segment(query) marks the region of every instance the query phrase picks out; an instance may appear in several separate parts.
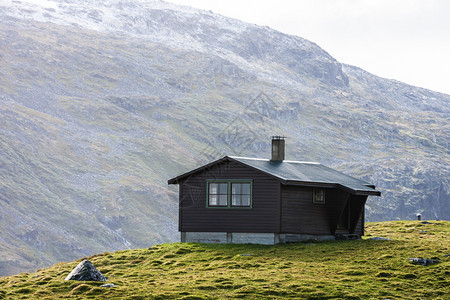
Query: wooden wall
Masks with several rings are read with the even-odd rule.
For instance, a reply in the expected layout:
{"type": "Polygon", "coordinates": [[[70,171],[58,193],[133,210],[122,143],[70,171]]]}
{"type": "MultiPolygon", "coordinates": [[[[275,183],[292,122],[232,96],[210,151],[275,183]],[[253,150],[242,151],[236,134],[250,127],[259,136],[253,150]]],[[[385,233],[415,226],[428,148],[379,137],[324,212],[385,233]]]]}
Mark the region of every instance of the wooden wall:
{"type": "Polygon", "coordinates": [[[282,186],[281,191],[282,200],[281,217],[281,233],[317,234],[318,235],[334,235],[339,218],[345,207],[346,203],[350,196],[349,194],[341,190],[328,188],[325,189],[325,194],[326,204],[313,204],[313,187],[291,186],[282,186]]]}
{"type": "Polygon", "coordinates": [[[342,190],[333,188],[325,188],[326,204],[313,204],[312,199],[312,187],[282,185],[278,179],[235,161],[224,161],[187,178],[180,184],[179,223],[179,232],[223,232],[286,233],[320,235],[333,235],[337,233],[354,233],[362,236],[364,232],[364,206],[367,196],[354,196],[342,190]],[[212,179],[252,179],[252,208],[207,208],[207,181],[212,179]],[[338,223],[347,202],[349,202],[350,210],[349,229],[338,229],[338,223]]]}
{"type": "Polygon", "coordinates": [[[262,172],[233,161],[226,161],[194,175],[193,175],[180,184],[180,192],[179,231],[185,232],[279,232],[280,199],[280,184],[278,180],[262,172]],[[253,179],[252,208],[206,208],[206,187],[208,179],[253,179]]]}

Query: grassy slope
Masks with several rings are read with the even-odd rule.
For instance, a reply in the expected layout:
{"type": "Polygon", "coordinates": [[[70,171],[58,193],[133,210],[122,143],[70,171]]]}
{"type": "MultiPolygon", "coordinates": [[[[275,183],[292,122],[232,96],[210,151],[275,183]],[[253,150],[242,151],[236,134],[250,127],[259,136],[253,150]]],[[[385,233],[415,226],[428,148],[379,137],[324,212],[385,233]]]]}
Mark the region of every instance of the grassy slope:
{"type": "Polygon", "coordinates": [[[108,279],[108,283],[117,284],[112,288],[101,288],[99,282],[64,281],[65,277],[81,260],[69,263],[60,263],[50,268],[38,270],[35,274],[25,273],[14,276],[0,278],[0,298],[79,298],[125,298],[134,299],[173,298],[196,299],[223,298],[271,298],[322,299],[333,298],[358,299],[379,298],[400,299],[417,299],[422,298],[445,299],[450,275],[450,259],[444,255],[450,252],[449,246],[450,221],[431,221],[432,225],[414,221],[367,223],[366,239],[354,241],[307,243],[270,246],[256,245],[218,245],[179,243],[158,245],[148,249],[131,250],[100,254],[89,258],[108,279]],[[406,260],[411,257],[436,258],[442,260],[438,264],[427,266],[413,265],[406,260]],[[386,237],[392,240],[365,240],[372,236],[386,237]]]}

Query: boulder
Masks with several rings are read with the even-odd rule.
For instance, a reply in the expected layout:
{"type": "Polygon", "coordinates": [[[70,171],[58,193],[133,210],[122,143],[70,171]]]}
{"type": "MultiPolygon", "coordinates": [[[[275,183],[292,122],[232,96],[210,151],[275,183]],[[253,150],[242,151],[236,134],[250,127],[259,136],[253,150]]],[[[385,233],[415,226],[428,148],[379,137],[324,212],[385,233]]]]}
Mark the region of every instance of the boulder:
{"type": "Polygon", "coordinates": [[[382,237],[373,237],[368,239],[369,240],[382,240],[391,241],[391,239],[382,237]]]}
{"type": "Polygon", "coordinates": [[[441,261],[437,259],[426,259],[422,258],[418,257],[420,258],[408,258],[407,260],[414,264],[421,265],[425,266],[438,263],[441,261]]]}
{"type": "Polygon", "coordinates": [[[420,223],[425,224],[434,224],[434,223],[426,221],[423,221],[420,223]]]}
{"type": "Polygon", "coordinates": [[[106,281],[107,279],[101,272],[97,270],[95,266],[88,260],[84,260],[78,264],[65,279],[66,280],[90,281],[106,281]]]}

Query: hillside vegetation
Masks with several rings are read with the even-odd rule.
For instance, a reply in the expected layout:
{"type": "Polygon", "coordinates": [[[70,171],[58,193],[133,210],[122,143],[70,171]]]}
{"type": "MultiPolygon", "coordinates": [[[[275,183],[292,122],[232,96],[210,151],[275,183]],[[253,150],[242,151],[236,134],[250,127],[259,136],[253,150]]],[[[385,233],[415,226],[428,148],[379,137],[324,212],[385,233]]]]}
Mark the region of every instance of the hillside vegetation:
{"type": "Polygon", "coordinates": [[[148,249],[128,250],[96,255],[88,258],[108,279],[107,283],[114,283],[115,287],[99,287],[105,282],[89,282],[67,281],[63,280],[82,259],[69,263],[60,263],[50,268],[8,277],[0,278],[0,299],[50,299],[67,298],[82,299],[91,298],[114,299],[195,299],[240,298],[262,299],[266,298],[321,299],[447,299],[450,276],[450,221],[431,221],[425,224],[418,221],[397,221],[393,222],[367,223],[365,239],[352,241],[314,242],[270,246],[256,245],[230,245],[179,243],[157,245],[148,249]],[[433,258],[442,262],[429,266],[415,265],[406,259],[414,257],[433,258]],[[391,240],[368,240],[374,236],[387,238],[391,240]]]}

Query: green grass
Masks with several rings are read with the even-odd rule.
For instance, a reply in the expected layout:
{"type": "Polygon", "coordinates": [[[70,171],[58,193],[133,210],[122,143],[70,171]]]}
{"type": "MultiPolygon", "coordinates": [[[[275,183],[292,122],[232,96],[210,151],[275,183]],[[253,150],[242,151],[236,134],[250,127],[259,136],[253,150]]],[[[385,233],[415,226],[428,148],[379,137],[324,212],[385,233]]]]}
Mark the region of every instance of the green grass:
{"type": "Polygon", "coordinates": [[[64,298],[83,299],[90,298],[113,299],[212,299],[220,298],[281,299],[289,298],[300,299],[446,299],[450,272],[449,245],[450,221],[434,221],[430,224],[423,224],[417,221],[396,221],[391,222],[367,223],[366,236],[363,240],[288,244],[271,246],[257,245],[222,245],[179,243],[157,245],[150,248],[99,254],[88,258],[116,287],[102,288],[100,282],[64,281],[65,277],[81,260],[69,263],[59,263],[52,267],[35,272],[0,278],[0,299],[51,299],[64,298]],[[440,263],[429,266],[414,265],[406,260],[411,257],[419,257],[441,259],[440,263]],[[392,240],[368,240],[371,236],[386,237],[392,240]]]}

